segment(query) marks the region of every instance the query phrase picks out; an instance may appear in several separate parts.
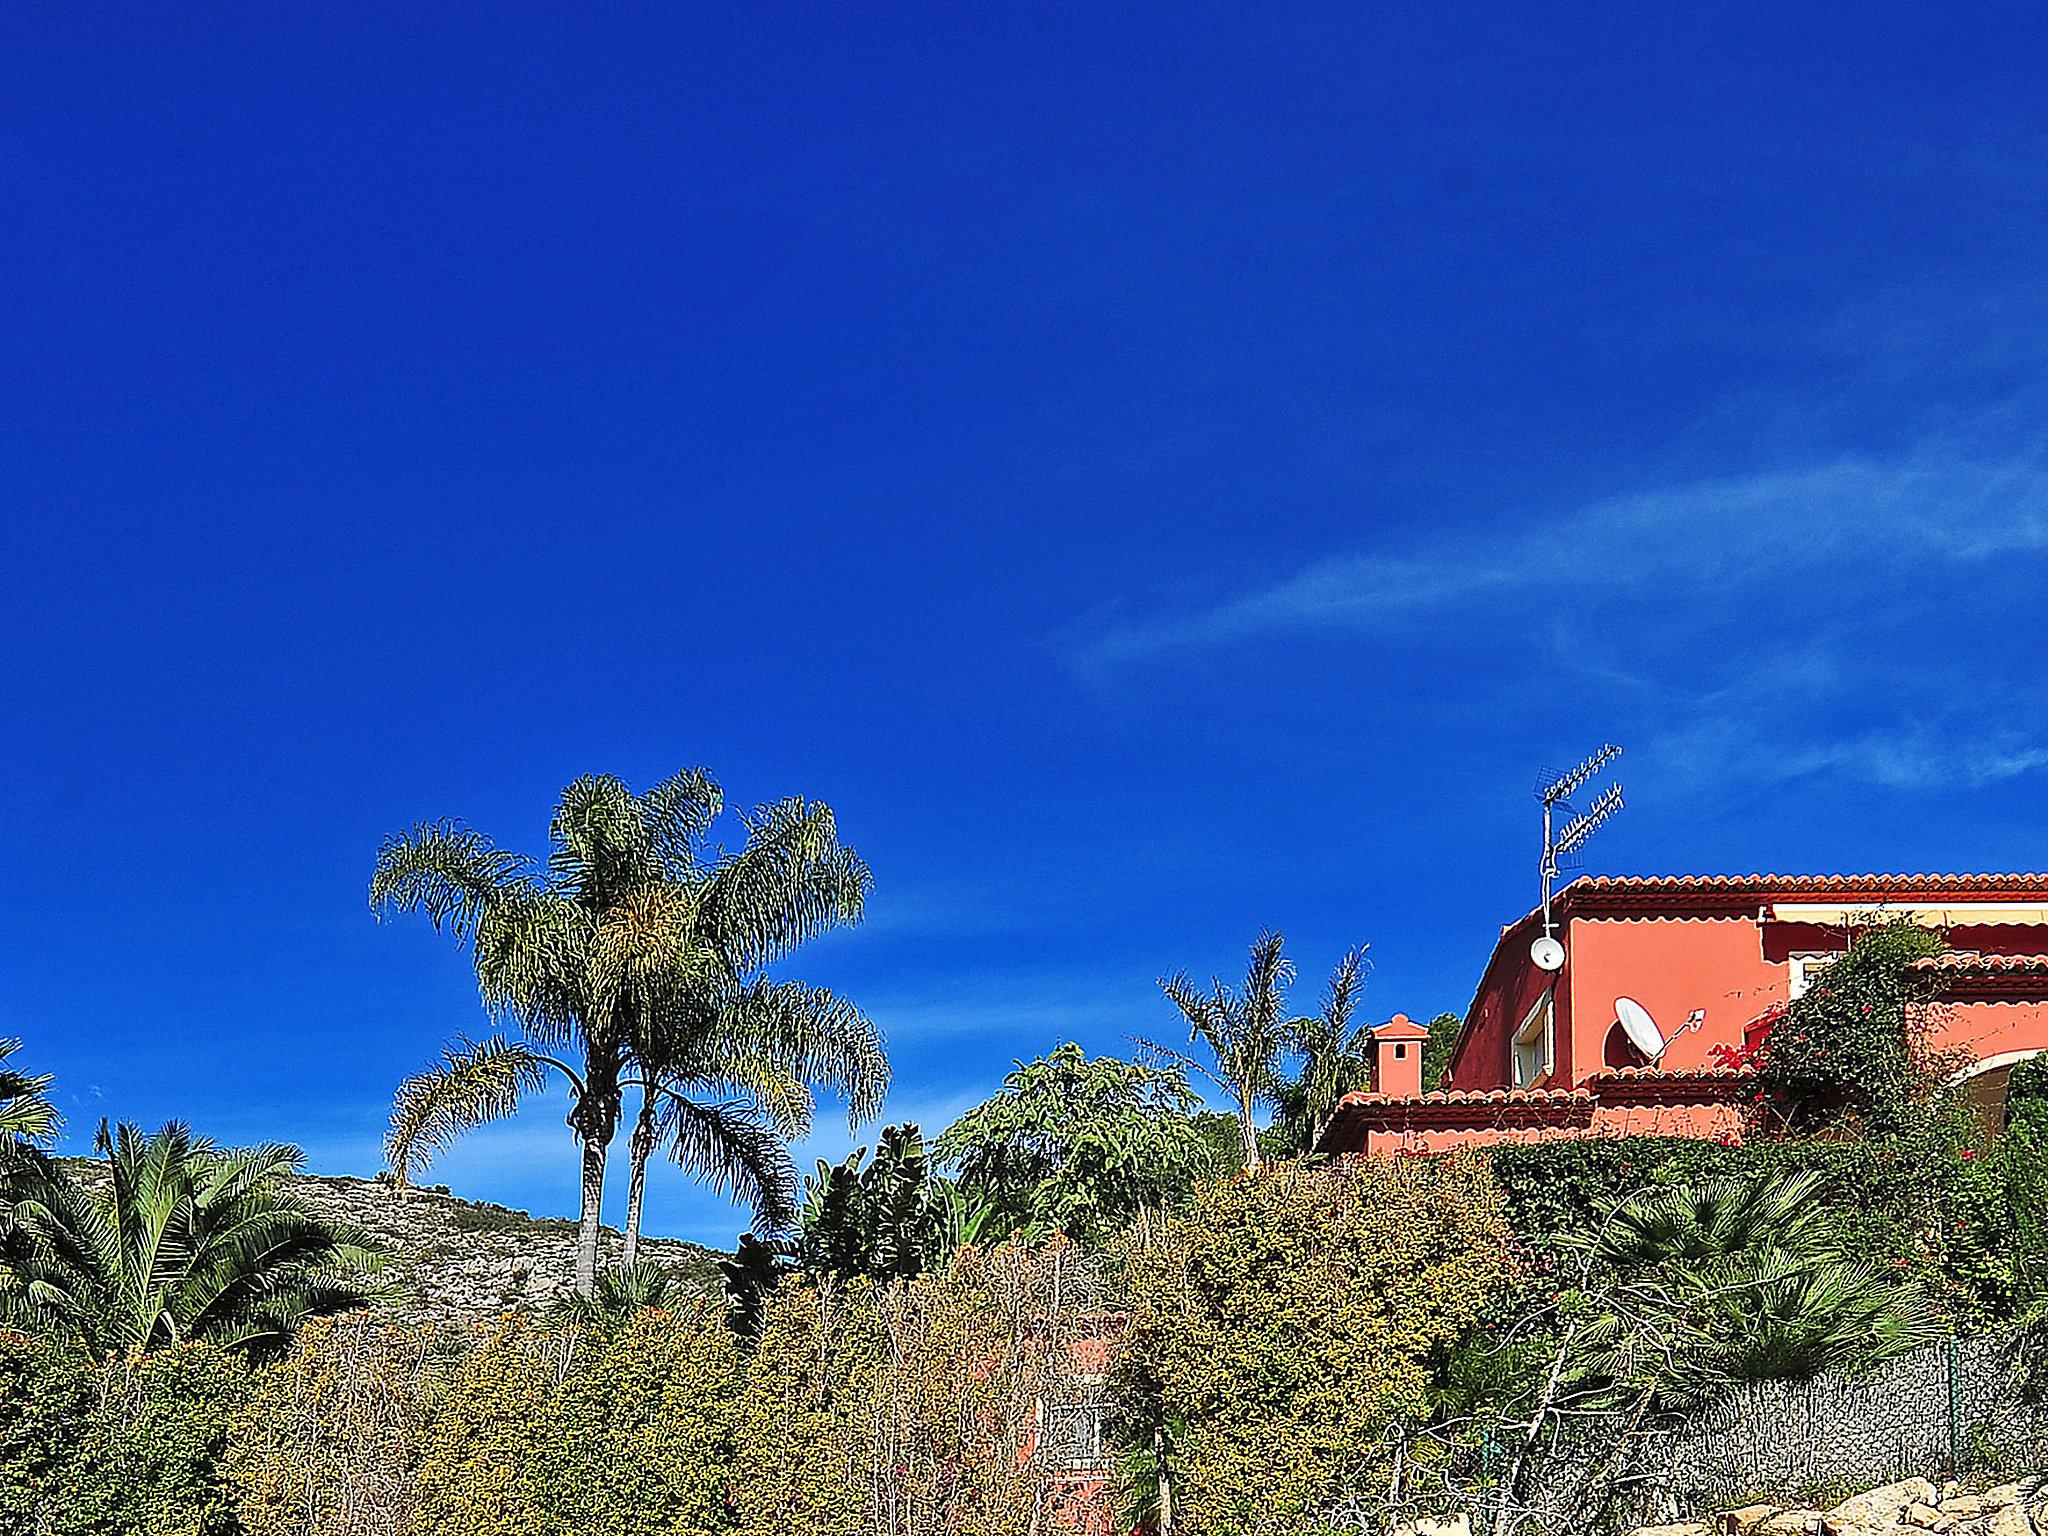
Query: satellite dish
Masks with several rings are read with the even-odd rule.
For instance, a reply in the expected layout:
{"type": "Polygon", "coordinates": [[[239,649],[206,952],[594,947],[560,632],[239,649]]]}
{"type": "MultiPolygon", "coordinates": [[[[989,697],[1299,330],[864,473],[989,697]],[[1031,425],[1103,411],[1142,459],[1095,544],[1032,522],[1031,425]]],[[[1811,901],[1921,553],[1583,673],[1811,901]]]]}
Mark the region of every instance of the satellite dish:
{"type": "Polygon", "coordinates": [[[1632,1045],[1653,1063],[1661,1057],[1667,1047],[1667,1043],[1653,1018],[1644,1007],[1633,999],[1624,996],[1616,999],[1614,1007],[1617,1020],[1632,1045]]]}
{"type": "Polygon", "coordinates": [[[1533,942],[1530,949],[1531,960],[1540,969],[1547,972],[1555,972],[1561,969],[1565,960],[1565,948],[1555,937],[1541,936],[1533,942]]]}

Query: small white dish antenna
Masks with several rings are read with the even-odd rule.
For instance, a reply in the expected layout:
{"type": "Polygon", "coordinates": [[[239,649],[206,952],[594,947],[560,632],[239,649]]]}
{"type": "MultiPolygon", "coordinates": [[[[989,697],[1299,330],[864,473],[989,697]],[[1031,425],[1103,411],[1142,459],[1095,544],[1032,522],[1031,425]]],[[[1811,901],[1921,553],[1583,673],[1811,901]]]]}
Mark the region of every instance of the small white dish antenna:
{"type": "Polygon", "coordinates": [[[1566,956],[1564,946],[1556,938],[1545,935],[1538,938],[1532,943],[1529,951],[1532,962],[1540,969],[1547,972],[1557,972],[1563,967],[1566,956]]]}
{"type": "Polygon", "coordinates": [[[1616,1017],[1630,1043],[1645,1057],[1653,1063],[1663,1055],[1668,1045],[1655,1021],[1646,1009],[1633,999],[1625,996],[1617,998],[1614,1005],[1616,1017]]]}

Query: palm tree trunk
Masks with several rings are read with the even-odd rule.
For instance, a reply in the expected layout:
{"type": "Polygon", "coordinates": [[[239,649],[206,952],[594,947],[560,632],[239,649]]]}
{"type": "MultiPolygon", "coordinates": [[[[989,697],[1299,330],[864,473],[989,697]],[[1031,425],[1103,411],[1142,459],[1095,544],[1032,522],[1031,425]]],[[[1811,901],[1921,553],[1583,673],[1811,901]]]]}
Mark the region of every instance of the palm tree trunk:
{"type": "Polygon", "coordinates": [[[594,1295],[601,1224],[602,1197],[608,1148],[597,1139],[586,1137],[582,1143],[581,1208],[575,1274],[575,1289],[578,1295],[587,1298],[594,1295]]]}
{"type": "Polygon", "coordinates": [[[622,1264],[632,1266],[637,1260],[642,1214],[646,1167],[654,1149],[656,1100],[652,1090],[644,1090],[642,1106],[629,1142],[629,1192],[623,1237],[622,1264]]]}
{"type": "Polygon", "coordinates": [[[1256,1172],[1260,1166],[1260,1155],[1257,1130],[1253,1115],[1253,1105],[1249,1097],[1241,1096],[1239,1102],[1239,1119],[1247,1172],[1256,1172]]]}

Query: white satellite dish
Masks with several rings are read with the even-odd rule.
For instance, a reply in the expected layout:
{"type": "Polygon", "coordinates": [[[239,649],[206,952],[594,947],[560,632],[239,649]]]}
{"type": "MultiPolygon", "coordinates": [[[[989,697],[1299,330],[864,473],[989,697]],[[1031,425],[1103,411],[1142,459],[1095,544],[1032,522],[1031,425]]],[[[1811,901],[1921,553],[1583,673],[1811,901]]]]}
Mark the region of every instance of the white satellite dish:
{"type": "Polygon", "coordinates": [[[1653,1063],[1660,1059],[1667,1047],[1667,1043],[1650,1013],[1634,999],[1625,996],[1616,998],[1614,1007],[1617,1020],[1631,1044],[1645,1057],[1653,1063]]]}
{"type": "Polygon", "coordinates": [[[1540,969],[1547,972],[1555,972],[1561,970],[1566,958],[1564,946],[1556,938],[1545,935],[1535,939],[1530,948],[1531,961],[1540,969]]]}

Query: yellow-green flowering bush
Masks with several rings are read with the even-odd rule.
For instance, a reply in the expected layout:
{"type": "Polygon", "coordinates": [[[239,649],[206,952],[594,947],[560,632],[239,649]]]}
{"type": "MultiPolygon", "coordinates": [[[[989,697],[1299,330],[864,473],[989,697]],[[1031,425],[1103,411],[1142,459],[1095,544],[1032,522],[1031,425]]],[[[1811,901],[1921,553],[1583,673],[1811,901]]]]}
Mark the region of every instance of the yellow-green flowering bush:
{"type": "Polygon", "coordinates": [[[1181,1536],[1229,1536],[1318,1530],[1317,1515],[1341,1489],[1384,1479],[1388,1424],[1426,1415],[1432,1357],[1450,1346],[1483,1315],[1515,1270],[1498,1194],[1482,1162],[1462,1158],[1381,1161],[1324,1169],[1279,1164],[1210,1187],[1129,1258],[1127,1284],[1131,1311],[1116,1378],[1124,1423],[1157,1428],[1157,1466],[1181,1536]]]}

